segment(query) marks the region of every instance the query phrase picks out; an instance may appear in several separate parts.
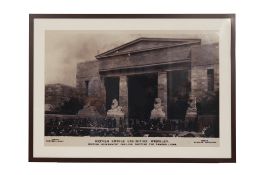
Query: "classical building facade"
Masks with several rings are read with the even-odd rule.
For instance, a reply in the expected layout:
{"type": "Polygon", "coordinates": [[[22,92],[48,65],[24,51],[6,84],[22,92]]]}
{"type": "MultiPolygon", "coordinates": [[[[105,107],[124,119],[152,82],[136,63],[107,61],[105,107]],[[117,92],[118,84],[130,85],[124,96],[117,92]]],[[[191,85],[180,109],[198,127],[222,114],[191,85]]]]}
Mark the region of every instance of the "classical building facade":
{"type": "Polygon", "coordinates": [[[219,54],[218,43],[202,45],[200,39],[185,39],[163,38],[139,38],[135,40],[105,52],[96,56],[96,61],[79,63],[77,66],[77,91],[84,97],[92,96],[100,98],[104,103],[106,110],[110,109],[111,104],[113,99],[117,99],[122,107],[127,117],[141,119],[146,119],[150,117],[150,113],[153,108],[155,98],[160,98],[164,107],[164,111],[168,118],[183,119],[188,106],[187,101],[190,95],[196,97],[197,101],[201,100],[205,95],[209,93],[213,94],[219,90],[219,54]]]}

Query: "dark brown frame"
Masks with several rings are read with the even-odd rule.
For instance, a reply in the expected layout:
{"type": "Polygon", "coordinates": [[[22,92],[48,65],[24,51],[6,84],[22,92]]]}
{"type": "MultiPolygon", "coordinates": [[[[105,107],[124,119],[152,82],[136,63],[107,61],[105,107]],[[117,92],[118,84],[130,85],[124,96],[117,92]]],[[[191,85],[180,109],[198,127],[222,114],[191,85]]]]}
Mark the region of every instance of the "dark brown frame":
{"type": "Polygon", "coordinates": [[[232,163],[236,162],[236,84],[235,61],[235,14],[30,14],[29,17],[29,155],[28,153],[29,162],[117,162],[121,163],[125,162],[136,163],[144,163],[148,162],[155,163],[232,163]],[[229,18],[231,21],[231,131],[231,158],[43,158],[33,157],[33,92],[33,69],[34,57],[33,59],[34,49],[33,45],[34,37],[34,19],[38,18],[72,18],[70,19],[79,18],[93,18],[97,19],[106,18],[123,18],[121,19],[135,18],[185,18],[183,19],[190,18],[194,19],[201,18],[229,18]]]}

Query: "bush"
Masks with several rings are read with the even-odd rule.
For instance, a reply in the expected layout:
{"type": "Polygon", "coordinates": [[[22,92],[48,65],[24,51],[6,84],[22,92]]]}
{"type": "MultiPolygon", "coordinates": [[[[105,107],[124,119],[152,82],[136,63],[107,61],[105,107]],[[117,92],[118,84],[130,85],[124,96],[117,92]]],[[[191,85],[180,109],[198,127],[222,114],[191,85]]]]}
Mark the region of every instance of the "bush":
{"type": "Polygon", "coordinates": [[[198,114],[203,115],[218,115],[219,113],[219,92],[217,91],[215,92],[207,92],[202,99],[198,102],[197,101],[197,106],[198,114]]]}
{"type": "Polygon", "coordinates": [[[70,100],[64,101],[64,103],[59,106],[55,108],[56,113],[61,114],[65,114],[72,115],[77,114],[78,111],[83,108],[84,104],[83,100],[80,99],[75,97],[71,97],[71,98],[68,99],[70,100]]]}

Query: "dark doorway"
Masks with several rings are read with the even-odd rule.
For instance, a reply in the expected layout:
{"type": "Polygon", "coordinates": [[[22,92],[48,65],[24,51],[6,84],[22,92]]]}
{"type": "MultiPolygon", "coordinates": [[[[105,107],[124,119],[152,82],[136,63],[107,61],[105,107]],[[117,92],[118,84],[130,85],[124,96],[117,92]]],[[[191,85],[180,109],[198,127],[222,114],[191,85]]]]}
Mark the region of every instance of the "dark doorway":
{"type": "Polygon", "coordinates": [[[117,99],[119,102],[119,77],[106,77],[105,80],[106,96],[106,110],[107,110],[111,109],[112,101],[113,99],[117,99]]]}
{"type": "Polygon", "coordinates": [[[128,76],[128,98],[129,114],[129,118],[134,119],[147,120],[150,118],[151,110],[153,109],[154,101],[154,100],[157,96],[157,74],[146,74],[142,75],[128,76]]]}
{"type": "Polygon", "coordinates": [[[188,70],[178,70],[174,71],[168,72],[168,106],[167,110],[169,119],[179,119],[183,120],[185,118],[186,112],[188,105],[188,99],[191,86],[190,78],[188,70]]]}

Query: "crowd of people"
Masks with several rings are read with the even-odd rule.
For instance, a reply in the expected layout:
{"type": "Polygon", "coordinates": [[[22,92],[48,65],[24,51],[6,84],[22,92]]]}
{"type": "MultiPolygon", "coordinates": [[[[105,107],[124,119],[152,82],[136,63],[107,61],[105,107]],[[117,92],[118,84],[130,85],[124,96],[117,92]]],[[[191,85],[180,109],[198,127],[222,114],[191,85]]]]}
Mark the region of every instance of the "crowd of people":
{"type": "Polygon", "coordinates": [[[84,136],[88,135],[93,136],[114,135],[118,135],[119,133],[116,129],[116,120],[111,118],[78,118],[76,119],[72,118],[66,119],[57,118],[53,119],[49,119],[45,124],[45,135],[48,136],[84,136]]]}
{"type": "Polygon", "coordinates": [[[189,123],[187,125],[184,121],[180,120],[161,120],[157,119],[145,120],[131,120],[133,119],[129,120],[129,126],[135,130],[146,130],[165,131],[178,131],[189,130],[191,131],[195,130],[195,126],[192,125],[194,124],[189,123]]]}
{"type": "Polygon", "coordinates": [[[45,131],[45,135],[48,136],[102,136],[100,137],[106,136],[119,137],[123,137],[132,136],[131,133],[124,131],[119,131],[118,129],[114,129],[96,128],[90,128],[72,127],[51,127],[47,126],[45,131]]]}
{"type": "Polygon", "coordinates": [[[77,127],[90,127],[107,128],[115,128],[116,126],[116,119],[112,118],[90,118],[84,117],[86,118],[57,118],[49,119],[46,123],[47,126],[59,126],[64,127],[68,126],[77,127]]]}
{"type": "Polygon", "coordinates": [[[46,121],[45,128],[45,135],[48,136],[132,136],[136,136],[142,133],[146,133],[152,131],[175,131],[179,132],[184,131],[196,131],[195,125],[193,122],[189,123],[185,123],[185,121],[179,120],[161,120],[157,119],[145,120],[132,119],[126,120],[122,120],[118,121],[114,118],[67,118],[69,119],[61,118],[50,119],[46,121]]]}

